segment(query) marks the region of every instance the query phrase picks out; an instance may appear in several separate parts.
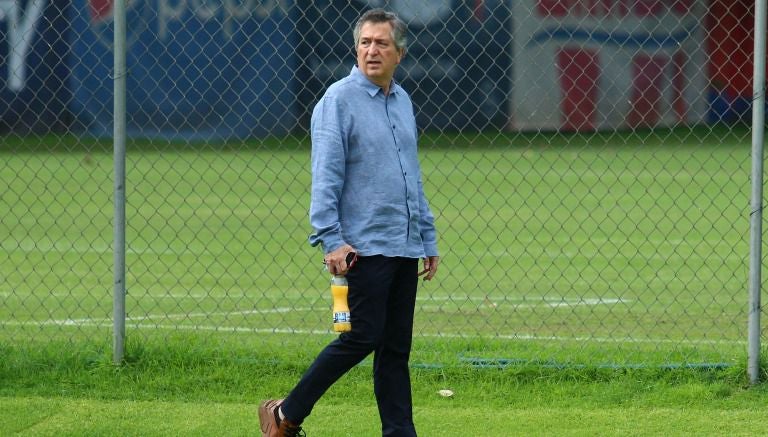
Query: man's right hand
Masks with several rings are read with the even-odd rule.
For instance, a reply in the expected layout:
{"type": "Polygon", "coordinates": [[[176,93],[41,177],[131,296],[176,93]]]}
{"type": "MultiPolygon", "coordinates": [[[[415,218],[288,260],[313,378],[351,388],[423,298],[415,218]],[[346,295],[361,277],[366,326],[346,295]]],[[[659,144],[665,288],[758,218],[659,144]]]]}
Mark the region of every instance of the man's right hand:
{"type": "Polygon", "coordinates": [[[325,255],[324,262],[329,272],[334,275],[345,275],[348,271],[350,266],[347,265],[346,258],[350,252],[356,252],[352,246],[346,244],[325,255]]]}

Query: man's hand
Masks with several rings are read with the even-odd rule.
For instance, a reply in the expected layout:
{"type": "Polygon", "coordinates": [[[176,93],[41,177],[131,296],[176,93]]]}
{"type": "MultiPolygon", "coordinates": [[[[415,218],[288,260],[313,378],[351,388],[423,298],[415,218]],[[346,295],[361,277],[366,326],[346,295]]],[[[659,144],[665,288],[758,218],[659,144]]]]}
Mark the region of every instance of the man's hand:
{"type": "Polygon", "coordinates": [[[427,281],[431,280],[436,274],[439,262],[439,256],[431,256],[423,259],[424,270],[418,273],[418,276],[421,276],[425,274],[424,280],[427,281]]]}
{"type": "Polygon", "coordinates": [[[324,262],[328,271],[334,275],[345,275],[348,271],[350,267],[347,263],[346,260],[347,255],[351,252],[356,252],[352,246],[346,244],[325,255],[324,262]]]}

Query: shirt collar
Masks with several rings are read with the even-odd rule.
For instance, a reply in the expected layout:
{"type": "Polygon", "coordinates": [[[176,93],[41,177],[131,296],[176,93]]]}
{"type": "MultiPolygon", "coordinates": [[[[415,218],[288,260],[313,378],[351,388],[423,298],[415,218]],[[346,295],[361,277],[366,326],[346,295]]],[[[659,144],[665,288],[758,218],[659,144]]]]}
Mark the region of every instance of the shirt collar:
{"type": "MultiPolygon", "coordinates": [[[[356,82],[362,86],[371,97],[374,97],[378,92],[383,92],[381,87],[375,84],[368,79],[359,69],[355,64],[351,69],[350,75],[354,78],[356,82]]],[[[390,94],[396,94],[400,88],[398,83],[393,79],[390,88],[390,94]]]]}

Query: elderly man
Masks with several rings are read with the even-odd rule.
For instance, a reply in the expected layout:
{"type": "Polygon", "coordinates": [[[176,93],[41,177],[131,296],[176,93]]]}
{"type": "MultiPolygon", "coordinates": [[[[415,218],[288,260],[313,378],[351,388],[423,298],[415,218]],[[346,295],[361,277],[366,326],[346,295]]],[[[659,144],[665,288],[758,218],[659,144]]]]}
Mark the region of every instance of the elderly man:
{"type": "Polygon", "coordinates": [[[314,231],[310,238],[311,245],[322,245],[328,270],[333,274],[346,275],[349,285],[349,302],[352,330],[342,334],[324,349],[285,400],[265,400],[258,409],[263,436],[295,436],[301,431],[300,425],[326,390],[350,369],[372,352],[374,388],[384,436],[415,436],[408,362],[412,343],[413,317],[419,275],[430,281],[435,276],[439,261],[434,220],[424,194],[417,153],[417,129],[410,97],[392,78],[405,53],[406,25],[394,14],[376,8],[360,16],[353,31],[358,63],[347,77],[331,85],[314,109],[311,124],[312,150],[312,181],[310,221],[314,231]],[[347,265],[348,254],[357,253],[355,266],[347,265]],[[419,272],[419,259],[423,259],[423,270],[419,272]]]}

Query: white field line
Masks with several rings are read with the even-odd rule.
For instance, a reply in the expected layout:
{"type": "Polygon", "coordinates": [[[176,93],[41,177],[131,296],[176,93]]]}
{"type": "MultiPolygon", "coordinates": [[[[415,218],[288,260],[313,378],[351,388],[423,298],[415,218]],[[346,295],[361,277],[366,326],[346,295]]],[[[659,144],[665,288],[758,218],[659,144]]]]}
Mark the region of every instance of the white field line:
{"type": "MultiPolygon", "coordinates": [[[[126,316],[126,322],[137,322],[151,320],[190,320],[194,318],[206,318],[222,316],[261,314],[276,314],[292,312],[305,312],[319,310],[320,308],[306,307],[308,308],[284,307],[283,308],[261,309],[207,313],[203,312],[171,314],[161,314],[138,316],[126,316]]],[[[503,306],[515,309],[545,306],[555,308],[559,307],[590,306],[609,304],[624,303],[629,301],[621,298],[591,298],[587,299],[555,299],[529,303],[519,303],[503,306]]],[[[1,324],[21,326],[26,325],[36,326],[51,325],[73,326],[86,325],[92,326],[104,323],[111,323],[112,318],[81,318],[77,319],[69,319],[21,322],[13,321],[0,321],[1,324]]],[[[450,297],[439,298],[431,297],[418,300],[429,301],[442,300],[459,303],[478,299],[463,298],[454,300],[450,297]]],[[[445,306],[433,305],[420,305],[418,309],[431,310],[445,309],[445,306]]],[[[484,305],[498,309],[498,305],[486,299],[484,305]]]]}
{"type": "MultiPolygon", "coordinates": [[[[527,308],[548,307],[552,308],[565,307],[607,305],[632,302],[631,300],[619,298],[579,298],[557,299],[543,299],[539,301],[527,298],[522,302],[517,303],[504,299],[487,298],[482,300],[483,304],[482,307],[491,307],[495,309],[506,309],[510,308],[515,309],[527,308]]],[[[454,304],[461,304],[468,301],[477,301],[481,299],[456,299],[448,298],[446,299],[422,299],[427,302],[438,300],[444,300],[454,304]]],[[[418,309],[445,309],[447,305],[420,305],[418,309]]]]}
{"type": "MultiPolygon", "coordinates": [[[[293,311],[314,311],[318,308],[297,308],[288,307],[280,308],[211,313],[170,314],[151,315],[136,317],[127,317],[126,322],[132,329],[207,331],[245,333],[301,334],[324,335],[331,334],[330,330],[312,330],[281,328],[254,328],[230,326],[190,325],[174,325],[151,323],[138,323],[158,319],[162,320],[187,319],[202,317],[237,315],[286,313],[293,311]]],[[[510,334],[492,335],[494,339],[510,340],[580,342],[617,343],[646,343],[700,345],[735,344],[746,344],[746,341],[739,340],[671,339],[638,338],[628,337],[544,336],[520,333],[510,334]]],[[[56,326],[93,327],[110,329],[113,327],[111,318],[95,319],[91,318],[35,321],[0,321],[0,326],[56,326]]],[[[618,303],[627,301],[620,299],[580,299],[577,303],[583,305],[597,305],[607,303],[618,303]]],[[[466,335],[454,334],[420,332],[415,336],[435,338],[470,338],[466,335]]],[[[563,306],[574,304],[559,301],[547,303],[551,306],[563,306]]]]}
{"type": "MultiPolygon", "coordinates": [[[[504,334],[502,335],[493,335],[492,339],[511,340],[576,342],[619,343],[650,343],[695,345],[746,344],[746,341],[734,340],[663,339],[645,338],[619,337],[614,338],[608,337],[593,337],[543,336],[527,334],[504,334]]],[[[222,332],[276,334],[295,334],[328,335],[332,330],[312,330],[281,328],[255,328],[224,326],[196,325],[139,324],[127,326],[133,329],[158,330],[211,331],[222,332]]],[[[51,325],[106,328],[110,329],[114,326],[105,320],[100,322],[91,322],[87,321],[80,323],[75,320],[58,321],[54,320],[39,322],[0,322],[0,326],[4,325],[19,325],[38,326],[51,325]]],[[[458,334],[434,333],[419,332],[415,333],[415,337],[443,338],[471,338],[471,336],[458,334]]]]}
{"type": "MultiPolygon", "coordinates": [[[[234,311],[210,313],[190,313],[149,315],[134,317],[130,316],[126,317],[126,322],[138,322],[157,319],[166,320],[179,320],[197,318],[206,318],[220,316],[259,314],[264,314],[285,313],[295,311],[311,311],[315,309],[311,308],[297,308],[287,307],[262,310],[258,309],[239,311],[234,311]]],[[[102,326],[103,323],[107,323],[111,326],[112,318],[81,318],[79,319],[68,319],[37,321],[0,321],[0,324],[16,326],[38,326],[51,325],[74,326],[102,326]]]]}
{"type": "MultiPolygon", "coordinates": [[[[275,314],[293,312],[305,312],[318,310],[321,308],[284,307],[280,308],[219,312],[204,312],[169,314],[161,314],[138,316],[127,316],[125,321],[141,321],[158,319],[169,320],[180,320],[198,318],[207,318],[221,316],[260,314],[275,314]]],[[[503,306],[515,309],[545,306],[552,307],[593,306],[607,304],[625,303],[629,300],[618,298],[590,298],[586,299],[561,299],[528,303],[519,303],[503,306]]],[[[111,322],[112,318],[81,318],[77,319],[69,319],[21,322],[13,321],[0,321],[0,323],[8,325],[60,325],[67,326],[107,322],[111,322]]],[[[455,300],[449,297],[439,298],[432,297],[418,300],[427,301],[444,300],[450,302],[461,303],[478,299],[461,298],[455,300]]],[[[420,305],[419,309],[433,310],[444,309],[446,306],[430,305],[420,305]]],[[[498,310],[498,305],[489,300],[482,306],[490,306],[498,310]]]]}
{"type": "MultiPolygon", "coordinates": [[[[500,306],[519,308],[539,306],[559,307],[624,303],[632,302],[631,300],[620,298],[590,298],[568,297],[570,298],[539,296],[511,297],[502,295],[474,296],[461,295],[454,296],[427,295],[423,296],[417,296],[417,302],[449,302],[455,304],[462,304],[474,302],[482,302],[486,304],[496,303],[500,306]]],[[[235,299],[253,297],[254,293],[241,292],[235,293],[217,293],[202,291],[191,291],[187,293],[172,293],[155,294],[147,290],[145,294],[133,287],[130,296],[138,298],[165,299],[193,299],[197,300],[206,299],[235,299]]],[[[61,297],[71,297],[73,293],[52,290],[46,293],[46,296],[61,297]]],[[[18,296],[18,294],[8,291],[0,291],[0,297],[7,297],[18,296]]]]}

